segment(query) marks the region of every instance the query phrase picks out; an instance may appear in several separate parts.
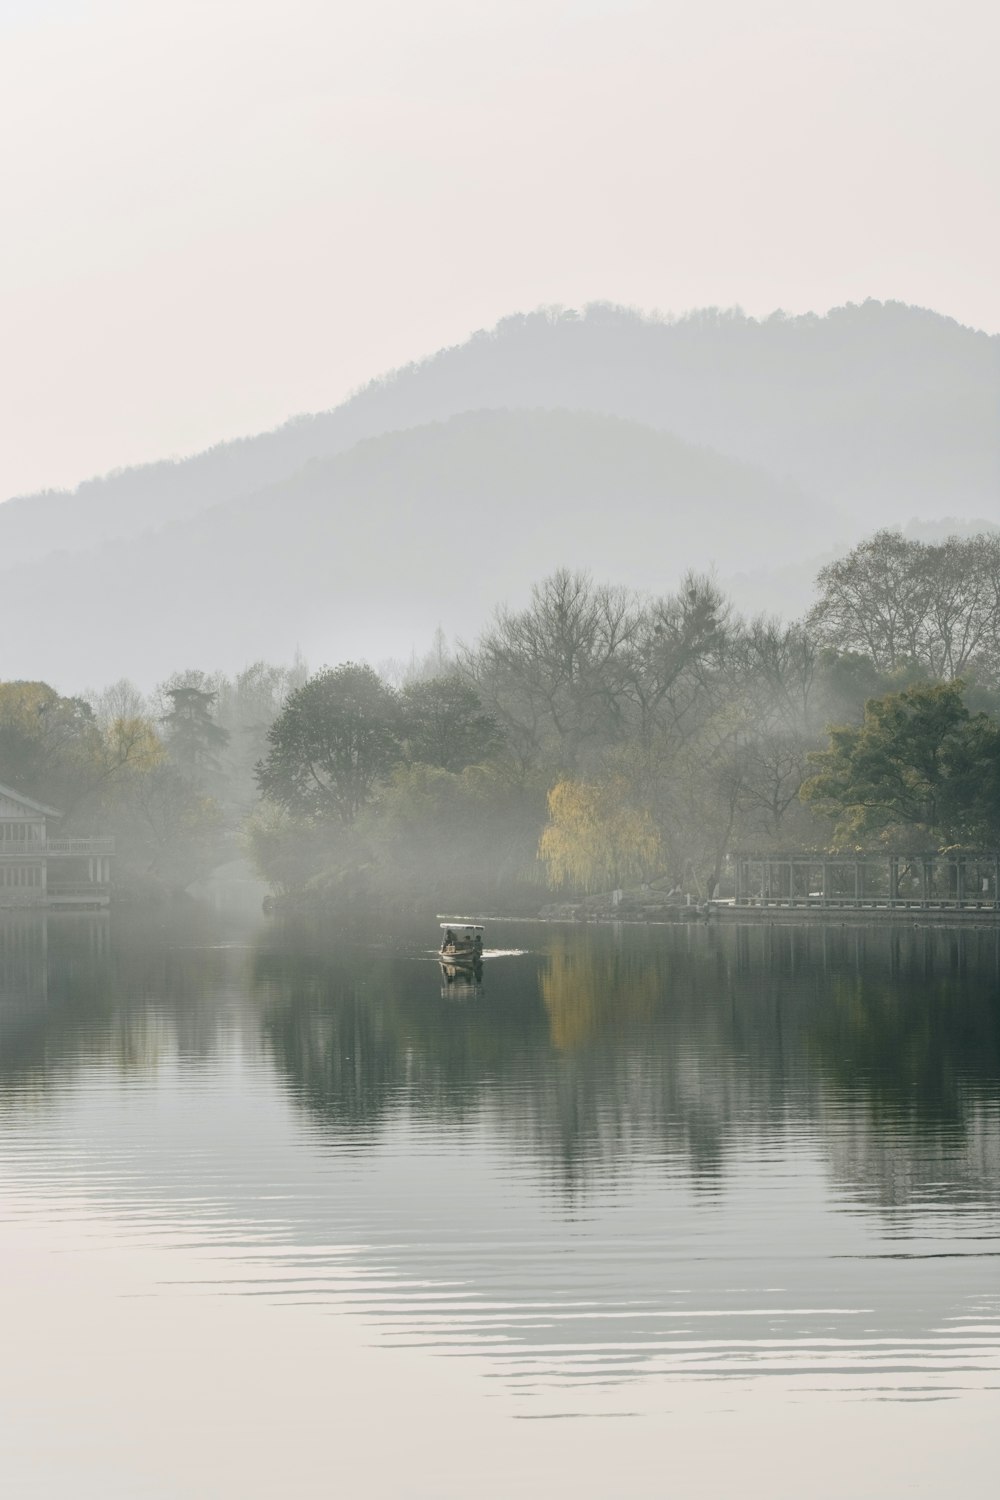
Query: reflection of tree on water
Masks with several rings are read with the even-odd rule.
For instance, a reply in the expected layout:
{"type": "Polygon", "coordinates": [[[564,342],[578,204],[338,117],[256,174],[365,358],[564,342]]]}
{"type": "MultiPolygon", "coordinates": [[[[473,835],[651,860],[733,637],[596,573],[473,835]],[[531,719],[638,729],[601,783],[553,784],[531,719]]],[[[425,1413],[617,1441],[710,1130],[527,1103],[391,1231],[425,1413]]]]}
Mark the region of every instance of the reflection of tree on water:
{"type": "MultiPolygon", "coordinates": [[[[442,997],[436,955],[366,934],[326,936],[267,928],[250,952],[226,946],[217,920],[111,924],[111,943],[90,950],[80,925],[51,923],[44,952],[34,932],[0,944],[9,990],[0,1008],[0,1111],[33,1090],[68,1094],[77,1073],[98,1080],[96,1111],[87,1090],[66,1117],[104,1188],[145,1205],[151,1188],[189,1215],[192,1197],[221,1207],[242,1250],[254,1225],[267,1242],[309,1247],[299,1267],[311,1287],[329,1246],[356,1245],[361,1284],[348,1292],[405,1335],[480,1348],[564,1376],[617,1379],[663,1361],[684,1379],[750,1366],[809,1368],[824,1360],[879,1381],[887,1361],[949,1371],[956,1356],[949,1321],[968,1315],[965,1289],[991,1285],[989,1263],[943,1266],[937,1250],[982,1231],[954,1220],[971,1201],[982,1219],[997,1199],[996,953],[980,935],[911,934],[893,946],[883,934],[755,929],[534,929],[535,954],[490,961],[483,1002],[459,1006],[442,997]],[[149,1110],[134,1111],[131,1082],[177,1061],[213,1058],[222,1064],[192,1092],[191,1069],[171,1068],[149,1110]],[[817,1181],[824,1152],[856,1203],[899,1211],[853,1216],[817,1181]],[[273,1073],[313,1128],[302,1133],[273,1102],[273,1073]],[[102,1068],[127,1057],[126,1087],[109,1090],[102,1068]]],[[[339,1249],[331,1288],[344,1285],[339,1249]]]]}
{"type": "Polygon", "coordinates": [[[356,953],[318,964],[298,950],[259,953],[254,968],[255,993],[265,1000],[262,1028],[276,1061],[291,1083],[295,1098],[322,1119],[353,1132],[365,1132],[391,1109],[395,1092],[407,1081],[407,1057],[393,1026],[388,1022],[383,998],[390,964],[386,954],[365,952],[361,961],[356,953]]]}
{"type": "Polygon", "coordinates": [[[718,1182],[733,1148],[755,1136],[780,1135],[789,1123],[837,1118],[835,1160],[864,1198],[888,1204],[936,1179],[953,1199],[983,1187],[982,1103],[993,1098],[999,1074],[994,933],[893,933],[822,928],[696,929],[546,931],[545,955],[491,965],[488,1003],[459,1007],[443,1002],[431,969],[387,948],[263,950],[254,968],[268,1041],[297,1098],[335,1131],[376,1130],[402,1110],[457,1122],[488,1108],[496,1130],[554,1165],[566,1190],[656,1160],[706,1187],[718,1182]]]}
{"type": "Polygon", "coordinates": [[[512,1066],[528,1067],[531,1052],[543,1038],[541,1015],[528,1016],[521,1005],[502,1010],[496,1007],[495,970],[490,980],[490,1005],[456,1006],[442,995],[438,961],[421,962],[396,949],[367,945],[359,939],[339,943],[333,950],[297,931],[293,945],[261,947],[254,966],[254,992],[264,1001],[263,1029],[276,1061],[299,1101],[336,1128],[366,1132],[391,1120],[403,1104],[411,1110],[460,1118],[479,1102],[484,1075],[504,1074],[512,1066]]]}
{"type": "Polygon", "coordinates": [[[547,947],[546,962],[540,974],[541,996],[548,1015],[552,1044],[562,1053],[599,1039],[604,1034],[637,1022],[648,1023],[655,1014],[659,993],[659,973],[646,952],[630,946],[590,943],[582,953],[580,943],[557,932],[547,947]]]}
{"type": "Polygon", "coordinates": [[[853,970],[836,972],[826,989],[826,1003],[812,1030],[815,1053],[829,1097],[837,1103],[840,1124],[831,1152],[837,1174],[886,1207],[934,1199],[946,1181],[949,1201],[979,1201],[1000,1196],[1000,1144],[994,1107],[1000,1071],[1000,987],[997,982],[998,933],[922,929],[911,936],[888,934],[873,954],[871,942],[852,952],[853,970]],[[905,1154],[894,1148],[900,1136],[908,1142],[905,1154]]]}
{"type": "Polygon", "coordinates": [[[217,1045],[220,1019],[210,997],[220,985],[226,965],[224,953],[206,940],[219,935],[194,912],[161,920],[153,916],[121,920],[106,914],[50,914],[44,912],[0,913],[0,1090],[49,1094],[84,1067],[108,1062],[120,1072],[153,1074],[167,1053],[191,1059],[208,1057],[217,1045]]]}
{"type": "Polygon", "coordinates": [[[40,911],[0,915],[0,1085],[44,1094],[54,1080],[86,1061],[103,1060],[108,1054],[108,1033],[100,1024],[111,1012],[107,981],[110,948],[106,915],[54,917],[40,911]]]}
{"type": "MultiPolygon", "coordinates": [[[[994,1200],[1000,1194],[995,1114],[1000,1058],[998,934],[994,931],[686,927],[678,929],[533,929],[541,953],[489,961],[485,993],[473,1003],[459,1005],[442,996],[437,958],[416,959],[419,940],[408,947],[381,945],[271,929],[259,935],[250,970],[255,1016],[280,1075],[332,1140],[376,1133],[406,1113],[451,1127],[488,1115],[491,1134],[544,1166],[570,1194],[643,1168],[676,1172],[706,1189],[720,1184],[736,1146],[811,1122],[839,1177],[866,1201],[886,1206],[922,1201],[994,1200]]],[[[247,955],[226,947],[217,916],[183,911],[164,918],[49,917],[39,913],[7,913],[0,922],[0,1090],[47,1094],[85,1066],[107,1063],[123,1072],[151,1075],[166,1057],[198,1062],[212,1056],[246,996],[247,955]]]]}

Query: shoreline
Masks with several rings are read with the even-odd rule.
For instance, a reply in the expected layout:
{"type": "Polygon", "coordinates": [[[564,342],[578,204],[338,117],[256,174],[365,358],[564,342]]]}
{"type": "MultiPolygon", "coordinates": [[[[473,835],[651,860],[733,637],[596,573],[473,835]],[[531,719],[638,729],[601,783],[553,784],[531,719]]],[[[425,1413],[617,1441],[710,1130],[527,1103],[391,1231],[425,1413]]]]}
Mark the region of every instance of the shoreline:
{"type": "Polygon", "coordinates": [[[815,908],[800,906],[736,906],[727,901],[708,905],[674,908],[678,915],[625,913],[618,915],[606,910],[541,914],[530,918],[493,916],[490,920],[513,920],[574,926],[601,925],[669,926],[697,924],[706,925],[778,925],[931,927],[1000,927],[1000,908],[891,907],[874,905],[815,908]]]}

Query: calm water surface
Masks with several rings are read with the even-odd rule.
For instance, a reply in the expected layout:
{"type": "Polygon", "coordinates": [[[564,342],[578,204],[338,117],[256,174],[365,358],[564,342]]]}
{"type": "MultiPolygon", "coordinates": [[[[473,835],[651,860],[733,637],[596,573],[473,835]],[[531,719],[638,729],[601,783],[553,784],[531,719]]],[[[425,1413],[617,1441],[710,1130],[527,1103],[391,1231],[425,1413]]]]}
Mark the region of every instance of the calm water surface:
{"type": "Polygon", "coordinates": [[[946,1475],[964,1495],[991,1493],[988,1432],[1000,1409],[1000,941],[996,931],[701,927],[587,929],[492,923],[483,985],[448,984],[430,951],[435,926],[373,934],[258,925],[196,911],[158,919],[0,916],[0,1244],[9,1366],[0,1390],[0,1472],[9,1493],[95,1495],[399,1494],[936,1494],[946,1475]]]}

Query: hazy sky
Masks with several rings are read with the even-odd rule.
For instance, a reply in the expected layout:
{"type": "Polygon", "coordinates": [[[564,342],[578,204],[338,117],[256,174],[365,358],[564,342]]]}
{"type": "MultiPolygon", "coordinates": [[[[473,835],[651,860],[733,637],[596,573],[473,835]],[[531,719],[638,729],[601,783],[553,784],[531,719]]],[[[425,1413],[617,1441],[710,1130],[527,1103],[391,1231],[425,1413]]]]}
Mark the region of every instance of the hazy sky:
{"type": "Polygon", "coordinates": [[[191,450],[335,403],[366,378],[459,339],[510,311],[604,299],[674,311],[709,304],[804,311],[871,296],[924,304],[991,332],[1000,330],[1000,118],[997,107],[1000,7],[992,0],[700,0],[131,0],[0,0],[0,411],[0,495],[74,481],[118,465],[191,450]]]}

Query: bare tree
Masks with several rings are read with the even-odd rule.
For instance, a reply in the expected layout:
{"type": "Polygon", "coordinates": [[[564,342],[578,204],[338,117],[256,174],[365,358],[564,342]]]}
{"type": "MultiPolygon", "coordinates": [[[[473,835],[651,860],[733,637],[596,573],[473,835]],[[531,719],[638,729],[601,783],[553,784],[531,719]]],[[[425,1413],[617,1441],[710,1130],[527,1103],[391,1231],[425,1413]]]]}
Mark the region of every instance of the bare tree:
{"type": "Polygon", "coordinates": [[[543,754],[565,770],[576,769],[588,756],[621,738],[626,724],[630,658],[641,632],[642,608],[638,597],[626,589],[595,585],[588,575],[561,570],[533,588],[530,606],[519,613],[502,608],[474,651],[462,652],[462,668],[475,684],[486,707],[493,713],[516,753],[528,765],[543,754]]]}
{"type": "Polygon", "coordinates": [[[1000,536],[983,533],[969,538],[949,537],[939,545],[910,541],[897,532],[881,531],[820,572],[816,582],[821,595],[807,619],[818,640],[840,650],[853,650],[865,653],[880,671],[891,672],[907,666],[920,666],[931,678],[951,680],[974,669],[995,681],[1000,665],[1000,536]]]}

